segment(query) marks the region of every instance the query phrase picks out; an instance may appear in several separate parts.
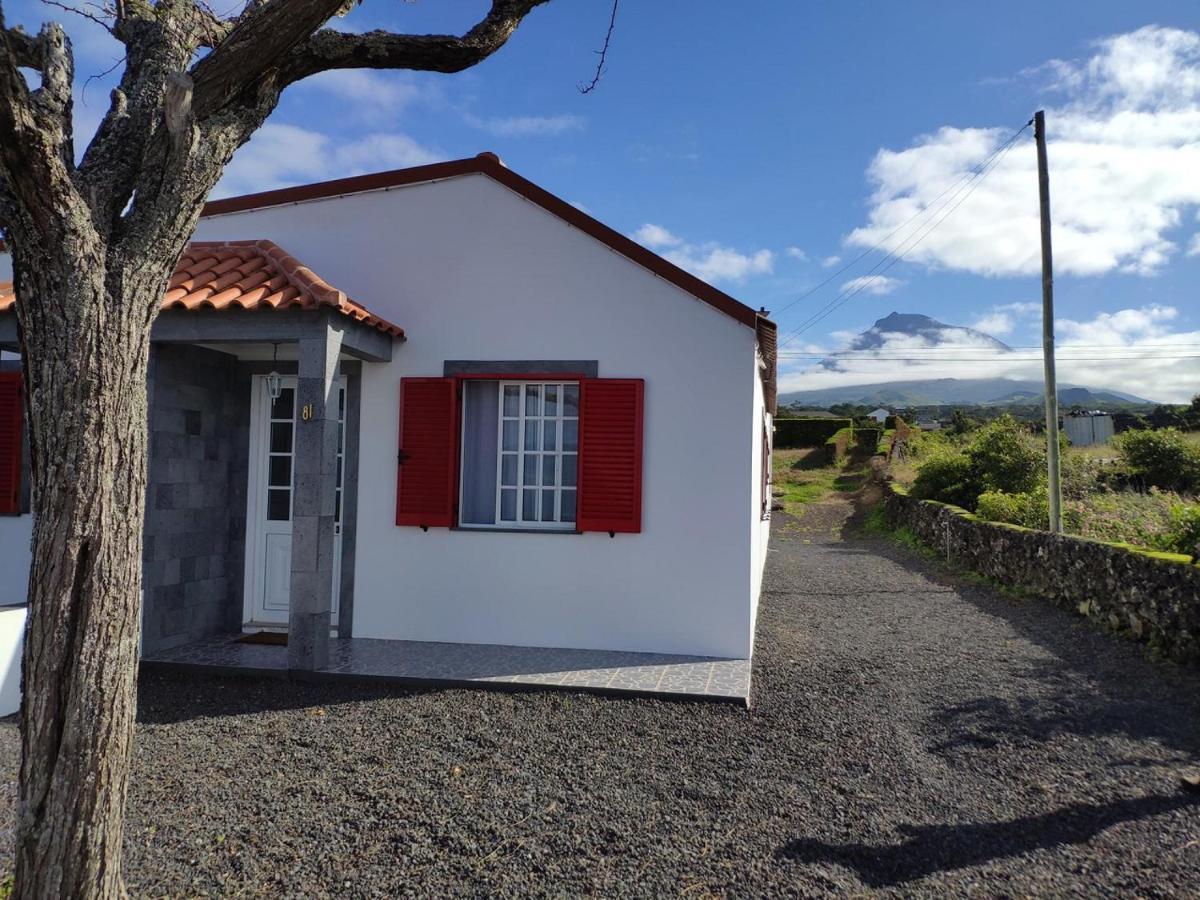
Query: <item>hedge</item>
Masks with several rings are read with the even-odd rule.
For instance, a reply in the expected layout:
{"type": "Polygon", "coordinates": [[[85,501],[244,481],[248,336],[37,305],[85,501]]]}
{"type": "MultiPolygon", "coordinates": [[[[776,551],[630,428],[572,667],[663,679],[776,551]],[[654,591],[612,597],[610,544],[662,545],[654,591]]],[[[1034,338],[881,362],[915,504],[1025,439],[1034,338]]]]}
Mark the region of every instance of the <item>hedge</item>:
{"type": "Polygon", "coordinates": [[[864,427],[864,428],[855,428],[854,433],[856,447],[863,449],[873,455],[878,451],[880,440],[883,434],[883,430],[879,428],[864,427]]]}
{"type": "Polygon", "coordinates": [[[844,461],[848,453],[850,446],[854,440],[855,430],[850,426],[841,429],[829,438],[823,446],[827,465],[837,465],[844,461]]]}
{"type": "Polygon", "coordinates": [[[838,432],[852,426],[851,420],[846,418],[798,418],[796,419],[775,419],[774,447],[782,449],[820,447],[838,432]]]}

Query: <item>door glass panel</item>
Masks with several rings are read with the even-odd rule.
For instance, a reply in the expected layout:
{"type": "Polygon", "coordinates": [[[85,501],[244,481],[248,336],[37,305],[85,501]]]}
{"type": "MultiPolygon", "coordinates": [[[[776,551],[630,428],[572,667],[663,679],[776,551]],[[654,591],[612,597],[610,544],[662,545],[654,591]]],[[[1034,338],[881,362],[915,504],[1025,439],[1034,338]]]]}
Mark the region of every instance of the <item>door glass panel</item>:
{"type": "Polygon", "coordinates": [[[565,420],[563,423],[562,449],[565,451],[578,451],[578,420],[565,420]]]}
{"type": "Polygon", "coordinates": [[[557,438],[556,429],[557,423],[554,421],[546,421],[544,425],[544,441],[543,446],[545,450],[553,450],[557,449],[557,438]]]}
{"type": "Polygon", "coordinates": [[[556,474],[556,456],[553,454],[547,454],[543,456],[542,475],[542,484],[545,486],[554,486],[556,474]]]}
{"type": "Polygon", "coordinates": [[[280,393],[279,397],[271,403],[271,419],[292,419],[294,415],[295,390],[292,388],[283,388],[280,393]]]}
{"type": "Polygon", "coordinates": [[[505,420],[503,423],[503,432],[502,449],[506,451],[518,451],[519,422],[515,420],[505,420]]]}
{"type": "Polygon", "coordinates": [[[524,470],[523,485],[533,486],[538,484],[537,470],[538,458],[536,455],[526,455],[524,458],[524,470]]]}
{"type": "Polygon", "coordinates": [[[272,487],[291,487],[291,466],[292,460],[289,455],[274,455],[269,458],[269,473],[268,484],[272,487]]]}
{"type": "Polygon", "coordinates": [[[288,521],[290,517],[290,489],[268,489],[267,517],[268,521],[288,521]]]}
{"type": "Polygon", "coordinates": [[[537,521],[538,501],[538,491],[535,489],[527,489],[523,491],[522,508],[522,517],[524,521],[530,522],[537,521]]]}
{"type": "Polygon", "coordinates": [[[576,517],[576,490],[563,490],[561,496],[561,510],[560,521],[565,522],[574,522],[576,517]]]}
{"type": "Polygon", "coordinates": [[[559,385],[547,385],[545,392],[545,410],[544,414],[547,418],[557,416],[558,410],[559,385]]]}
{"type": "Polygon", "coordinates": [[[562,485],[572,487],[576,485],[577,471],[577,456],[573,454],[564,454],[562,462],[562,485]]]}
{"type": "Polygon", "coordinates": [[[293,422],[272,422],[270,426],[270,453],[290,453],[292,449],[293,422]]]}

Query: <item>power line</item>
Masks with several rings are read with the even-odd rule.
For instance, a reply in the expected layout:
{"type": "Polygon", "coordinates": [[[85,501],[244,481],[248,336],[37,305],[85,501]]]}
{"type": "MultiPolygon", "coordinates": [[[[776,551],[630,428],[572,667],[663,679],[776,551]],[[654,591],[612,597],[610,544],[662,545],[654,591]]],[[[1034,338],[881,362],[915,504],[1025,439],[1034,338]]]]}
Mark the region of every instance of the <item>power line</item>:
{"type": "Polygon", "coordinates": [[[904,258],[907,253],[914,249],[965,202],[987,175],[997,167],[1005,154],[1014,146],[1016,139],[1025,129],[1026,125],[1021,129],[991,157],[991,162],[979,171],[975,179],[958,190],[953,197],[963,196],[951,205],[947,200],[948,210],[935,220],[920,227],[925,229],[923,233],[915,232],[868,271],[867,275],[855,280],[855,287],[845,290],[790,333],[778,345],[782,347],[821,321],[842,305],[868,288],[870,284],[904,258]]]}
{"type": "MultiPolygon", "coordinates": [[[[1072,362],[1085,361],[1103,362],[1110,361],[1140,361],[1165,360],[1200,359],[1200,354],[1184,355],[1151,355],[1082,357],[1078,356],[1057,356],[1060,360],[1072,362]]],[[[977,365],[984,360],[964,358],[948,358],[900,356],[877,356],[873,357],[861,357],[857,360],[877,360],[883,362],[931,362],[940,364],[947,363],[962,363],[977,365]]],[[[835,355],[815,355],[782,353],[778,356],[784,359],[805,360],[846,359],[835,355]]],[[[1024,362],[1040,362],[1042,358],[1038,357],[998,357],[994,360],[986,361],[1019,363],[1024,362]]]]}
{"type": "Polygon", "coordinates": [[[896,234],[917,219],[933,210],[939,201],[965,179],[973,178],[999,154],[1015,141],[1023,131],[1030,126],[1032,121],[1023,126],[987,157],[974,167],[961,175],[923,208],[896,227],[876,243],[807,291],[786,304],[774,313],[777,318],[798,303],[809,297],[846,272],[871,253],[882,250],[884,245],[896,234]]]}

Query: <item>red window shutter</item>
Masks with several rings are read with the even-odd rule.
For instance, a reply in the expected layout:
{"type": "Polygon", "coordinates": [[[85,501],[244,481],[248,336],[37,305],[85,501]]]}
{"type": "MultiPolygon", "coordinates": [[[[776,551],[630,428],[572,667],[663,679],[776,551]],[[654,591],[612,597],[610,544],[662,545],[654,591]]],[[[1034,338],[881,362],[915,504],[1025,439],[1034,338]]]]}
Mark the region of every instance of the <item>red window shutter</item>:
{"type": "Polygon", "coordinates": [[[577,525],[579,531],[639,533],[641,529],[644,384],[642,379],[584,379],[581,384],[581,396],[579,462],[579,487],[577,525]]]}
{"type": "Polygon", "coordinates": [[[10,514],[19,513],[22,441],[22,384],[20,374],[13,372],[0,373],[0,514],[10,514]]]}
{"type": "Polygon", "coordinates": [[[451,378],[402,378],[401,382],[400,431],[396,524],[426,527],[453,525],[456,492],[459,419],[456,380],[451,378]]]}

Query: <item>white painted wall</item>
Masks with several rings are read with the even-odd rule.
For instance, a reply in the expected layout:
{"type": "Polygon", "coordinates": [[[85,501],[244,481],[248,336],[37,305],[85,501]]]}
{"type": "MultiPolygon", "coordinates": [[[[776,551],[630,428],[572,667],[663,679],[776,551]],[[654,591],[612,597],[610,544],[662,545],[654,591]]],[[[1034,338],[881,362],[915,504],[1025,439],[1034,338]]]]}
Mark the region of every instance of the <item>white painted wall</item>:
{"type": "Polygon", "coordinates": [[[26,614],[25,608],[0,608],[0,716],[6,716],[16,712],[20,705],[20,678],[21,660],[26,614]]]}
{"type": "MultiPolygon", "coordinates": [[[[751,555],[752,562],[750,590],[751,604],[751,645],[748,655],[752,653],[757,614],[764,569],[768,552],[770,532],[770,517],[762,518],[763,489],[762,431],[765,422],[768,436],[773,434],[772,418],[766,410],[764,393],[761,378],[755,376],[753,394],[754,398],[751,426],[754,443],[752,471],[750,526],[752,544],[751,555]]],[[[766,501],[769,514],[771,499],[768,484],[766,501]]],[[[756,357],[755,363],[757,376],[758,362],[756,357]]]]}
{"type": "Polygon", "coordinates": [[[389,364],[364,365],[354,633],[364,637],[683,652],[745,657],[751,645],[752,594],[757,582],[757,497],[749,492],[758,451],[754,331],[656,276],[484,176],[472,175],[430,184],[210,218],[200,222],[197,240],[270,238],[371,310],[405,328],[409,337],[389,364]],[[440,376],[444,359],[548,359],[598,359],[601,377],[640,377],[646,380],[643,529],[639,535],[490,533],[396,527],[394,521],[399,382],[402,376],[440,376]],[[755,504],[755,527],[746,527],[747,502],[755,504]]]}

